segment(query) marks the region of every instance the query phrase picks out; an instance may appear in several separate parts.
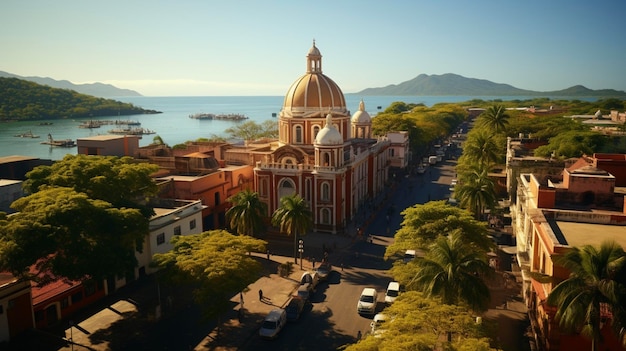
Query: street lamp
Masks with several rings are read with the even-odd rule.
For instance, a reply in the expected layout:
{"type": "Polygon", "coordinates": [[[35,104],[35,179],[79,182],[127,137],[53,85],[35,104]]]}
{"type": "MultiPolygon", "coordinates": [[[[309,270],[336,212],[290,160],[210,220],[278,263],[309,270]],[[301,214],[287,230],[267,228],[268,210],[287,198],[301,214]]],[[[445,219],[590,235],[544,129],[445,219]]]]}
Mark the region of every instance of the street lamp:
{"type": "Polygon", "coordinates": [[[304,250],[303,244],[303,240],[299,240],[298,251],[300,254],[300,267],[301,271],[303,269],[303,265],[302,258],[304,250]]]}
{"type": "Polygon", "coordinates": [[[69,323],[70,328],[70,332],[71,350],[73,351],[74,349],[73,332],[74,323],[73,320],[70,320],[69,323]]]}

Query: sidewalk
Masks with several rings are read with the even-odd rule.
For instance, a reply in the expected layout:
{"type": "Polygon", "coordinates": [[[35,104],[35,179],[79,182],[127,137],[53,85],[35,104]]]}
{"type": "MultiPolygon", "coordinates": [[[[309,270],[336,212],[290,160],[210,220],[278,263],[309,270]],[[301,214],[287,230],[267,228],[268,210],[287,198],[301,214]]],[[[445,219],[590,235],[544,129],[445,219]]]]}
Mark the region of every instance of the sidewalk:
{"type": "MultiPolygon", "coordinates": [[[[310,263],[304,259],[302,271],[299,264],[293,266],[293,271],[289,277],[280,277],[277,273],[273,273],[268,276],[263,276],[249,286],[249,290],[243,293],[243,306],[240,302],[240,295],[236,295],[230,300],[238,305],[223,318],[218,337],[217,327],[194,348],[195,351],[221,351],[241,349],[257,332],[265,316],[274,308],[284,308],[299,285],[299,280],[303,272],[311,268],[310,263]],[[238,311],[243,307],[244,313],[242,319],[238,318],[238,311]],[[259,290],[263,291],[264,302],[259,300],[259,290]]],[[[281,263],[293,262],[293,257],[273,255],[269,258],[276,267],[281,263]]],[[[262,254],[253,253],[253,256],[267,258],[262,254]]]]}

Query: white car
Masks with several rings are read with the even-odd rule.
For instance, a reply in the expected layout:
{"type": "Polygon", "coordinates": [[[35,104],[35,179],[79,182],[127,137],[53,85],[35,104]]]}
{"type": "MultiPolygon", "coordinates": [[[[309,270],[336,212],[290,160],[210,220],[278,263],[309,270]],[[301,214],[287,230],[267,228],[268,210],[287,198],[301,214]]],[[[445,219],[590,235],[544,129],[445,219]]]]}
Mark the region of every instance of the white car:
{"type": "Polygon", "coordinates": [[[357,305],[357,312],[360,314],[375,314],[377,306],[378,299],[378,295],[377,291],[373,288],[364,288],[359,298],[357,305]]]}
{"type": "Polygon", "coordinates": [[[398,282],[393,281],[389,283],[385,294],[385,302],[386,304],[390,304],[394,302],[399,294],[400,287],[398,282]]]}
{"type": "Polygon", "coordinates": [[[386,320],[388,319],[386,315],[381,313],[377,313],[374,317],[370,325],[371,329],[371,334],[375,336],[376,337],[380,337],[381,335],[385,330],[381,328],[384,323],[388,321],[386,320]]]}
{"type": "Polygon", "coordinates": [[[286,313],[285,309],[272,309],[269,313],[264,320],[260,329],[259,330],[259,334],[262,338],[273,339],[277,337],[279,333],[285,325],[287,320],[286,313]]]}

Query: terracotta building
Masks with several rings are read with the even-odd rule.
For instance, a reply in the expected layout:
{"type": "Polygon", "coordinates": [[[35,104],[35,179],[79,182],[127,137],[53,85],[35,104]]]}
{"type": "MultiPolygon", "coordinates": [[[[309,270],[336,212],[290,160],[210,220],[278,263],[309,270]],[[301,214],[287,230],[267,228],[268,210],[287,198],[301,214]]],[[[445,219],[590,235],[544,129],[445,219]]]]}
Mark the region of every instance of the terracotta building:
{"type": "MultiPolygon", "coordinates": [[[[306,57],[306,69],[304,74],[295,80],[288,90],[278,118],[279,140],[257,148],[248,147],[246,154],[249,162],[254,161],[254,185],[261,198],[268,206],[268,216],[280,206],[280,197],[297,193],[307,201],[313,214],[314,230],[335,233],[344,231],[361,206],[377,196],[384,190],[391,160],[389,150],[391,143],[387,137],[373,137],[371,127],[371,119],[362,100],[357,112],[353,115],[349,111],[342,91],[336,83],[322,72],[322,56],[314,42],[306,57]]],[[[234,148],[226,151],[226,162],[241,157],[241,153],[234,148]]],[[[405,146],[399,146],[403,151],[405,146]]]]}
{"type": "MultiPolygon", "coordinates": [[[[513,218],[513,231],[516,239],[517,251],[516,257],[521,269],[523,294],[538,344],[542,350],[589,350],[592,342],[579,334],[566,333],[561,330],[555,317],[556,308],[547,304],[546,299],[556,285],[569,277],[569,271],[555,263],[555,257],[563,254],[572,248],[586,245],[599,246],[604,240],[613,240],[623,247],[626,247],[626,223],[625,194],[623,190],[616,186],[616,177],[604,170],[594,167],[586,162],[578,162],[563,170],[560,177],[548,174],[538,175],[531,173],[523,173],[519,176],[516,201],[511,207],[511,214],[513,218]],[[536,273],[553,277],[549,282],[537,278],[536,273]]],[[[611,331],[611,315],[604,314],[605,321],[602,332],[603,340],[597,349],[606,350],[623,351],[616,337],[611,331]]]]}

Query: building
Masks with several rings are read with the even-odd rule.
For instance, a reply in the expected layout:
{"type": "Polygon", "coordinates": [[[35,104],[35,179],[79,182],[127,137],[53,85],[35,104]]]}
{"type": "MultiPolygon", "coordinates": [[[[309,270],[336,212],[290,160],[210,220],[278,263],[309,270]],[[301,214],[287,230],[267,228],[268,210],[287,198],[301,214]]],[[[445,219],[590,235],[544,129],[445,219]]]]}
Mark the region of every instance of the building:
{"type": "Polygon", "coordinates": [[[125,156],[129,156],[133,157],[139,148],[139,142],[140,136],[134,135],[97,135],[78,139],[77,140],[77,154],[107,156],[116,156],[120,157],[125,156]]]}
{"type": "MultiPolygon", "coordinates": [[[[626,197],[626,189],[616,186],[616,177],[606,171],[582,162],[563,169],[561,176],[547,175],[539,176],[532,173],[521,173],[517,185],[516,201],[511,207],[511,214],[513,218],[513,231],[516,238],[517,252],[516,257],[521,269],[523,294],[538,343],[543,350],[590,350],[591,341],[577,334],[567,334],[560,331],[555,316],[556,308],[546,304],[547,296],[558,283],[568,278],[569,271],[555,263],[554,259],[573,247],[588,245],[599,246],[603,240],[614,240],[626,248],[626,197]],[[550,282],[544,282],[537,278],[535,273],[554,277],[550,282]]],[[[597,348],[604,350],[623,350],[610,330],[609,322],[603,328],[604,342],[597,348]]]]}
{"type": "MultiPolygon", "coordinates": [[[[289,88],[278,118],[279,140],[261,145],[246,145],[240,148],[233,147],[225,152],[225,162],[241,162],[254,166],[254,186],[262,201],[267,204],[269,217],[280,205],[280,199],[285,195],[300,194],[308,203],[313,215],[314,230],[335,233],[346,231],[348,223],[354,220],[357,210],[383,192],[388,179],[388,172],[391,160],[390,151],[391,142],[388,137],[373,137],[371,127],[371,118],[365,110],[365,104],[361,102],[358,111],[352,116],[348,110],[343,93],[339,86],[322,72],[322,56],[314,41],[306,57],[306,70],[289,88]]],[[[408,148],[408,140],[404,140],[407,146],[397,146],[402,150],[408,148]]]]}
{"type": "Polygon", "coordinates": [[[44,165],[49,166],[53,164],[53,160],[43,160],[35,157],[15,155],[10,156],[0,157],[0,179],[21,180],[26,180],[26,174],[34,168],[40,165],[44,165]]]}
{"type": "Polygon", "coordinates": [[[3,271],[0,275],[0,347],[3,342],[7,342],[19,334],[34,327],[34,321],[31,297],[31,287],[30,282],[16,279],[12,274],[3,271]]]}
{"type": "Polygon", "coordinates": [[[390,153],[389,157],[390,161],[390,166],[396,168],[405,169],[409,164],[411,157],[409,146],[409,136],[407,131],[400,132],[390,132],[386,134],[390,142],[390,153]]]}
{"type": "Polygon", "coordinates": [[[24,193],[22,189],[22,180],[16,180],[0,179],[0,212],[11,213],[15,212],[10,206],[14,201],[24,196],[24,193]]]}

